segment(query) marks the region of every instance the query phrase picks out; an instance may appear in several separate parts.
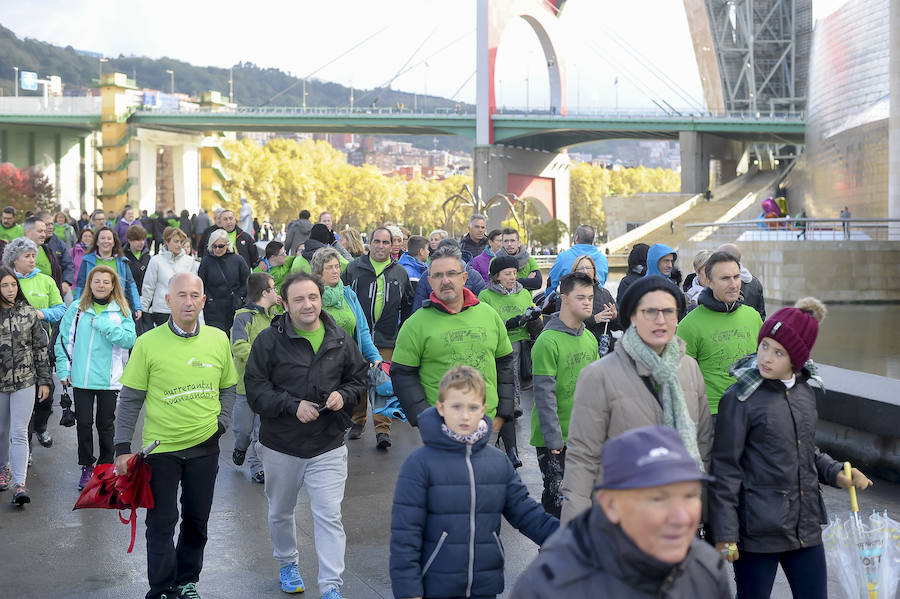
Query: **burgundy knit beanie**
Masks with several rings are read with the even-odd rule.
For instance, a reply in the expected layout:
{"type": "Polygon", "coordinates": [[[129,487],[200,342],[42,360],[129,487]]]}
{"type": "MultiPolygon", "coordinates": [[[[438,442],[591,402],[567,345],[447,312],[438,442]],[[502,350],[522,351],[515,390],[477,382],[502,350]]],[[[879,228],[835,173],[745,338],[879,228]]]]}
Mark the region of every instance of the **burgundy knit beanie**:
{"type": "Polygon", "coordinates": [[[789,355],[795,372],[799,372],[808,360],[818,334],[819,322],[825,317],[825,309],[821,302],[812,298],[803,298],[797,302],[796,307],[787,307],[779,309],[766,320],[758,334],[758,344],[766,337],[773,339],[785,347],[789,355]]]}

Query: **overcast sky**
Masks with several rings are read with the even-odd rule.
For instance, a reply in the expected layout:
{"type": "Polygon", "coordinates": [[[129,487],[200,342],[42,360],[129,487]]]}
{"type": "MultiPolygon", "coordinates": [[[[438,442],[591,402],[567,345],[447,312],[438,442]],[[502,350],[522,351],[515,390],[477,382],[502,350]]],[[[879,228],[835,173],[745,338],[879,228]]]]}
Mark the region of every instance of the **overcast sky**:
{"type": "MultiPolygon", "coordinates": [[[[0,23],[20,36],[113,56],[124,55],[168,56],[196,64],[227,67],[242,61],[277,68],[301,77],[313,74],[320,79],[366,88],[388,84],[397,89],[475,102],[475,0],[292,0],[247,2],[243,0],[155,0],[151,2],[110,2],[106,0],[31,0],[27,2],[3,2],[0,6],[0,23]]],[[[702,91],[682,1],[676,0],[568,0],[560,19],[567,75],[568,107],[599,110],[616,106],[655,109],[653,100],[679,108],[702,107],[702,91]]],[[[507,27],[498,53],[497,82],[498,103],[508,106],[537,108],[549,106],[549,84],[540,46],[530,27],[521,19],[507,27]]],[[[843,0],[814,0],[817,18],[841,5],[843,0]]]]}

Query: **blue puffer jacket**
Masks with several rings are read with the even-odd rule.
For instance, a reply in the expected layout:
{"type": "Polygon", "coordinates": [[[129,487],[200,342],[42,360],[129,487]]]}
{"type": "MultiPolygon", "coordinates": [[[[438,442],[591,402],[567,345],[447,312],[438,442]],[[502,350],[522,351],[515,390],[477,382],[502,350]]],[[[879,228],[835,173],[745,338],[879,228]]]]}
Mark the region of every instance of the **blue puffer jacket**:
{"type": "Polygon", "coordinates": [[[559,520],[545,512],[541,505],[532,499],[504,453],[488,444],[490,434],[470,446],[451,439],[441,431],[442,419],[434,406],[419,414],[418,425],[425,446],[412,453],[402,466],[396,487],[392,511],[390,551],[390,573],[393,593],[396,598],[423,597],[495,596],[504,590],[504,551],[499,537],[502,514],[511,524],[539,545],[559,528],[559,520]]]}
{"type": "MultiPolygon", "coordinates": [[[[141,310],[141,299],[128,263],[129,259],[124,256],[116,256],[116,269],[122,288],[131,310],[132,314],[141,310]]],[[[73,302],[77,302],[81,295],[86,284],[87,276],[90,271],[97,266],[97,254],[94,252],[84,254],[77,276],[75,287],[73,291],[73,302]]]]}

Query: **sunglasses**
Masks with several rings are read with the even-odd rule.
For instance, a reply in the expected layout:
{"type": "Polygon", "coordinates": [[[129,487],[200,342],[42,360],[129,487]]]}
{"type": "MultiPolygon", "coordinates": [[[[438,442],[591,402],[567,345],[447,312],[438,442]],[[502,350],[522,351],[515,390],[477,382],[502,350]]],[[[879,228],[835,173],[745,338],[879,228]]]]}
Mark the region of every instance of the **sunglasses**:
{"type": "Polygon", "coordinates": [[[227,247],[227,244],[215,244],[211,247],[214,249],[222,249],[227,247]]]}

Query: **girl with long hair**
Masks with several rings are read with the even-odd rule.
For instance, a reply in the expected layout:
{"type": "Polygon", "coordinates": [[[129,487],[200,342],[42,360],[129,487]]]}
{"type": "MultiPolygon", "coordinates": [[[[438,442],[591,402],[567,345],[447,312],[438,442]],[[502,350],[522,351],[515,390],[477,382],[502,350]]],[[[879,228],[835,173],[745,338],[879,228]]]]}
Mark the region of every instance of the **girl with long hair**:
{"type": "Polygon", "coordinates": [[[87,274],[85,288],[78,301],[71,304],[61,322],[55,348],[56,366],[60,380],[72,385],[75,406],[78,458],[81,471],[78,487],[82,490],[93,473],[94,464],[112,463],[115,457],[113,440],[117,395],[121,387],[120,378],[128,358],[128,352],[134,344],[136,337],[135,324],[115,269],[99,264],[87,274]],[[99,444],[99,458],[94,457],[93,433],[95,403],[96,407],[96,426],[99,444]]]}
{"type": "Polygon", "coordinates": [[[37,396],[41,402],[48,399],[51,374],[47,354],[48,337],[37,309],[29,305],[13,269],[5,265],[0,267],[0,361],[0,490],[6,490],[12,483],[14,490],[12,502],[20,506],[31,501],[25,485],[29,450],[28,441],[28,425],[32,414],[37,385],[37,396]]]}

